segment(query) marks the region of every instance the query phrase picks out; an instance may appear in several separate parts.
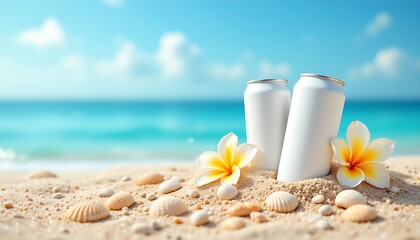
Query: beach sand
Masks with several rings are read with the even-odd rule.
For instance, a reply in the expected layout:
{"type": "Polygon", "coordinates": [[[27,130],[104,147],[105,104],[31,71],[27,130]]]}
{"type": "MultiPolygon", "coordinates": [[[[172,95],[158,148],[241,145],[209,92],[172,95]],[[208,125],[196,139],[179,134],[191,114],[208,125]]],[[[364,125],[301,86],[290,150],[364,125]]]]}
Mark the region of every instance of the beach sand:
{"type": "Polygon", "coordinates": [[[379,217],[372,222],[362,223],[354,223],[344,222],[339,215],[344,211],[334,205],[335,195],[346,188],[338,185],[334,175],[338,165],[334,164],[330,175],[323,178],[307,180],[295,183],[282,183],[275,180],[275,172],[245,170],[238,185],[239,195],[231,201],[219,201],[216,195],[218,183],[211,184],[199,189],[199,198],[186,197],[187,189],[194,188],[193,181],[198,169],[195,163],[146,166],[121,166],[94,172],[68,173],[57,173],[58,178],[36,179],[26,179],[24,172],[0,172],[0,239],[175,239],[323,239],[420,239],[420,156],[393,158],[385,162],[391,174],[391,186],[397,186],[400,190],[397,194],[389,190],[376,188],[364,182],[354,189],[360,192],[368,199],[368,203],[377,210],[379,217]],[[157,192],[158,185],[135,186],[134,180],[143,174],[155,170],[167,178],[176,177],[181,181],[182,189],[165,195],[176,196],[185,202],[189,210],[186,214],[176,217],[169,216],[156,218],[150,217],[146,211],[154,202],[141,197],[141,193],[157,192]],[[115,192],[122,191],[130,192],[137,202],[131,206],[127,217],[120,211],[112,211],[109,218],[93,223],[80,223],[67,221],[63,216],[67,209],[78,203],[91,199],[104,203],[107,199],[98,197],[98,191],[105,187],[112,188],[115,192]],[[256,223],[245,217],[246,226],[238,230],[224,230],[221,226],[221,222],[229,217],[226,209],[240,201],[256,202],[261,205],[262,211],[267,217],[269,221],[265,223],[256,223]],[[267,210],[264,201],[269,194],[280,190],[287,191],[297,196],[300,203],[297,209],[290,213],[278,213],[267,210]],[[307,216],[316,213],[320,205],[311,203],[311,197],[321,193],[326,196],[325,204],[332,205],[333,215],[325,217],[331,225],[330,229],[322,230],[307,220],[307,216]],[[212,211],[209,223],[203,226],[196,227],[191,224],[189,218],[195,210],[197,204],[212,211]],[[158,221],[162,227],[148,235],[134,233],[131,227],[135,222],[144,221],[149,222],[154,219],[158,221]],[[64,196],[62,199],[52,199],[52,189],[56,186],[60,187],[64,196]],[[7,202],[13,203],[13,208],[7,209],[2,205],[7,202]],[[123,176],[131,177],[130,181],[120,181],[123,176]],[[176,225],[175,219],[183,222],[176,225]]]}

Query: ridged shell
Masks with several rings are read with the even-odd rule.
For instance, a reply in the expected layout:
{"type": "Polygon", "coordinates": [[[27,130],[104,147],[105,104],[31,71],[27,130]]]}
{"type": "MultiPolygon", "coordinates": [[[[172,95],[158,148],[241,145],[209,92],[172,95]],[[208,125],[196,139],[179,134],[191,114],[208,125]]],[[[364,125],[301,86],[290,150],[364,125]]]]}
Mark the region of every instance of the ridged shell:
{"type": "Polygon", "coordinates": [[[181,184],[176,180],[171,180],[171,179],[163,182],[159,185],[158,192],[164,194],[168,193],[173,192],[181,188],[181,184]]]}
{"type": "Polygon", "coordinates": [[[282,191],[278,191],[271,194],[265,201],[269,210],[277,211],[278,212],[287,213],[292,211],[296,209],[299,204],[298,198],[295,196],[287,192],[282,191]]]}
{"type": "Polygon", "coordinates": [[[160,198],[153,203],[149,210],[149,215],[155,217],[168,215],[171,216],[176,216],[181,215],[187,212],[188,210],[184,202],[177,198],[169,196],[165,196],[160,198]]]}
{"type": "Polygon", "coordinates": [[[353,205],[360,204],[367,204],[367,201],[365,197],[360,193],[354,190],[348,189],[350,190],[345,190],[337,194],[336,198],[335,199],[335,204],[339,207],[343,208],[347,208],[353,205]]]}
{"type": "Polygon", "coordinates": [[[109,198],[107,200],[105,203],[106,207],[111,210],[120,210],[124,207],[128,207],[132,205],[135,201],[133,196],[130,194],[126,192],[119,192],[117,193],[116,193],[109,198]]]}
{"type": "Polygon", "coordinates": [[[190,221],[193,225],[197,226],[206,224],[209,220],[209,215],[207,211],[208,210],[201,210],[193,213],[190,218],[190,221]]]}
{"type": "Polygon", "coordinates": [[[259,205],[256,203],[249,202],[241,203],[243,202],[238,202],[233,206],[228,209],[228,212],[230,216],[245,216],[250,215],[251,212],[258,211],[261,209],[259,205]]]}
{"type": "Polygon", "coordinates": [[[346,221],[357,222],[364,222],[373,220],[377,217],[377,213],[375,209],[373,207],[366,205],[362,204],[358,204],[349,207],[341,214],[341,218],[346,221]]]}
{"type": "Polygon", "coordinates": [[[222,200],[230,200],[234,198],[238,195],[238,191],[237,188],[231,185],[223,185],[218,188],[217,193],[218,198],[222,200]]]}
{"type": "Polygon", "coordinates": [[[229,218],[222,222],[221,227],[224,229],[229,230],[233,230],[240,229],[244,227],[245,227],[246,223],[245,222],[242,218],[238,217],[232,217],[234,218],[229,218]]]}
{"type": "Polygon", "coordinates": [[[28,179],[33,179],[50,178],[56,178],[57,176],[56,174],[46,170],[37,170],[39,171],[34,171],[27,174],[26,177],[28,179]]]}
{"type": "Polygon", "coordinates": [[[151,185],[161,183],[163,180],[164,182],[164,176],[158,173],[154,172],[150,172],[141,176],[137,179],[135,181],[135,185],[140,186],[147,185],[151,185]]]}
{"type": "Polygon", "coordinates": [[[67,211],[65,215],[65,218],[72,221],[75,221],[83,223],[86,222],[93,222],[98,221],[102,219],[104,219],[110,216],[110,211],[102,204],[98,202],[92,201],[87,201],[74,206],[67,211]]]}

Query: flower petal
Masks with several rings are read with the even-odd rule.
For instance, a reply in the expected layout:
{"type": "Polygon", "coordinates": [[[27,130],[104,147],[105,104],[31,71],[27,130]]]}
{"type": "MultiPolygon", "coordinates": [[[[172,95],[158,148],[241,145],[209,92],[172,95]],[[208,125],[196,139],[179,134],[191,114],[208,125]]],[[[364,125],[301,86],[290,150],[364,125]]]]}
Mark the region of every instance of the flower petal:
{"type": "Polygon", "coordinates": [[[365,176],[365,181],[372,185],[377,187],[380,188],[388,188],[390,185],[390,178],[389,173],[385,167],[379,164],[373,163],[366,163],[364,164],[358,165],[357,168],[359,168],[364,172],[365,176]]]}
{"type": "Polygon", "coordinates": [[[338,181],[340,185],[342,185],[350,187],[354,187],[360,184],[365,178],[363,171],[358,168],[355,167],[351,169],[347,167],[340,167],[337,172],[336,176],[338,181]]]}
{"type": "Polygon", "coordinates": [[[231,161],[232,166],[237,166],[240,168],[242,168],[246,166],[252,161],[256,154],[258,150],[258,149],[255,145],[251,144],[240,144],[235,150],[233,155],[232,162],[231,161]]]}
{"type": "Polygon", "coordinates": [[[220,179],[230,173],[226,171],[214,170],[207,170],[207,171],[203,173],[198,177],[195,180],[195,185],[198,187],[202,186],[220,179]]]}
{"type": "Polygon", "coordinates": [[[235,134],[231,132],[223,137],[220,141],[218,145],[218,151],[221,157],[221,158],[225,165],[227,169],[231,169],[231,164],[232,156],[237,146],[238,138],[235,134]]]}
{"type": "Polygon", "coordinates": [[[212,151],[208,151],[199,155],[196,160],[197,164],[202,168],[207,169],[215,169],[224,170],[226,169],[225,166],[218,153],[212,151]]]}
{"type": "Polygon", "coordinates": [[[232,173],[230,175],[224,176],[221,180],[221,185],[230,184],[232,185],[237,184],[238,181],[240,177],[240,168],[236,165],[232,167],[232,173]]]}
{"type": "Polygon", "coordinates": [[[343,139],[339,138],[336,138],[331,141],[331,143],[334,155],[333,154],[333,158],[337,160],[338,163],[342,166],[349,166],[349,163],[351,159],[350,152],[348,145],[343,139]]]}
{"type": "Polygon", "coordinates": [[[348,126],[346,136],[347,134],[347,139],[349,144],[352,155],[351,157],[352,161],[349,165],[352,165],[352,162],[358,159],[362,152],[368,144],[370,139],[370,133],[367,127],[362,123],[358,121],[354,121],[348,126]]]}
{"type": "Polygon", "coordinates": [[[355,164],[361,164],[369,162],[373,162],[378,163],[382,162],[389,158],[392,154],[394,150],[394,144],[395,142],[391,140],[383,138],[379,138],[369,143],[355,164]]]}

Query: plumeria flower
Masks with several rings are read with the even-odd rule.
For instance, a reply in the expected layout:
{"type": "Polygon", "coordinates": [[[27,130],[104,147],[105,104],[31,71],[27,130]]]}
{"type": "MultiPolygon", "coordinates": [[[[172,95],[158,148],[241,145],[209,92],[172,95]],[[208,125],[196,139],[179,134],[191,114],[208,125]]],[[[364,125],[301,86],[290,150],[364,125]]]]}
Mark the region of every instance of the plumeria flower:
{"type": "Polygon", "coordinates": [[[255,156],[257,152],[257,146],[250,144],[242,144],[237,147],[238,137],[233,133],[229,133],[221,139],[218,145],[218,153],[212,151],[208,151],[203,153],[197,157],[197,163],[200,167],[205,169],[205,172],[200,175],[195,181],[195,186],[201,186],[215,181],[220,180],[221,184],[237,184],[240,177],[240,169],[241,169],[249,164],[255,156]]]}
{"type": "Polygon", "coordinates": [[[334,154],[334,157],[341,166],[338,170],[336,176],[339,184],[351,187],[354,187],[365,181],[370,184],[379,188],[387,188],[390,184],[390,177],[386,168],[380,164],[391,156],[394,150],[394,142],[388,139],[382,138],[377,139],[370,142],[370,133],[367,127],[362,123],[358,121],[354,121],[348,126],[346,136],[347,134],[348,145],[343,139],[337,138],[333,139],[331,142],[334,154]]]}

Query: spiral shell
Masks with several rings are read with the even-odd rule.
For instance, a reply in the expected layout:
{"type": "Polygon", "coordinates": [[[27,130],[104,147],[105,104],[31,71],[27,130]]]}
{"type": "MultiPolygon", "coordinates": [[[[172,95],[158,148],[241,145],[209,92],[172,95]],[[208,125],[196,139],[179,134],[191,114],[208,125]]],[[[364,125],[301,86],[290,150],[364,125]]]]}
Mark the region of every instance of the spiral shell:
{"type": "Polygon", "coordinates": [[[201,210],[193,213],[190,218],[190,221],[193,225],[197,226],[206,224],[209,220],[209,215],[207,211],[208,210],[201,210]]]}
{"type": "Polygon", "coordinates": [[[109,198],[107,200],[105,203],[106,207],[111,210],[120,210],[124,207],[128,207],[130,206],[135,202],[134,198],[131,194],[124,192],[119,192],[117,193],[116,193],[109,198]]]}
{"type": "Polygon", "coordinates": [[[26,177],[28,179],[33,179],[50,178],[55,178],[58,176],[54,173],[46,170],[37,170],[39,171],[34,171],[27,174],[26,177]]]}
{"type": "Polygon", "coordinates": [[[367,205],[361,204],[358,204],[351,206],[344,211],[341,215],[341,218],[346,221],[355,222],[363,222],[370,221],[374,220],[377,216],[377,214],[376,210],[372,207],[367,205]]]}
{"type": "Polygon", "coordinates": [[[230,200],[234,198],[238,195],[238,191],[237,188],[231,185],[223,185],[218,188],[217,193],[218,198],[222,200],[230,200]]]}
{"type": "Polygon", "coordinates": [[[179,181],[170,179],[163,182],[159,185],[158,192],[164,194],[168,193],[173,192],[181,188],[181,183],[180,185],[179,181]]]}
{"type": "Polygon", "coordinates": [[[335,204],[339,207],[343,208],[347,208],[353,205],[360,204],[367,204],[367,201],[365,197],[360,193],[354,190],[348,189],[350,190],[345,190],[337,194],[336,198],[335,199],[335,204]]]}
{"type": "Polygon", "coordinates": [[[165,196],[160,198],[153,203],[149,210],[149,215],[155,217],[168,215],[171,216],[176,216],[181,215],[187,212],[188,210],[184,202],[177,198],[169,196],[165,196]]]}
{"type": "Polygon", "coordinates": [[[296,209],[299,204],[298,198],[295,196],[287,192],[281,191],[280,191],[272,193],[270,196],[268,196],[265,202],[266,203],[269,210],[277,211],[278,212],[287,213],[292,211],[296,209]]]}
{"type": "Polygon", "coordinates": [[[151,185],[161,183],[163,180],[164,182],[164,176],[158,173],[154,172],[150,172],[141,176],[137,179],[135,181],[135,185],[140,186],[147,185],[151,185]]]}
{"type": "Polygon", "coordinates": [[[75,221],[83,223],[86,222],[93,222],[98,221],[102,219],[104,219],[110,216],[110,211],[102,204],[98,202],[92,201],[87,201],[74,206],[67,211],[65,215],[65,218],[72,221],[75,221]]]}

